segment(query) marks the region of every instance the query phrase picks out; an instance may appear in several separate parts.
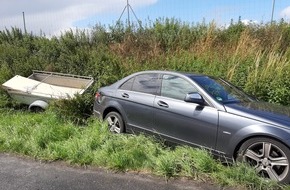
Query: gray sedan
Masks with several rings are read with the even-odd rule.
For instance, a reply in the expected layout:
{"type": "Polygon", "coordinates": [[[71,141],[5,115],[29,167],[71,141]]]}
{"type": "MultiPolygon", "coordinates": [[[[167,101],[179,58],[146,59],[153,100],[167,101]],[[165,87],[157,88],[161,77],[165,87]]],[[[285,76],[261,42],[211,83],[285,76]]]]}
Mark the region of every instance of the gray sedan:
{"type": "Polygon", "coordinates": [[[290,172],[289,168],[290,152],[290,108],[258,101],[254,98],[246,94],[241,90],[224,80],[204,75],[165,71],[144,71],[136,73],[124,78],[109,86],[100,88],[96,94],[94,106],[94,115],[108,122],[109,128],[112,132],[120,133],[127,132],[143,132],[157,135],[171,142],[198,147],[206,148],[215,155],[231,160],[245,161],[255,168],[260,175],[284,183],[290,183],[290,172]]]}

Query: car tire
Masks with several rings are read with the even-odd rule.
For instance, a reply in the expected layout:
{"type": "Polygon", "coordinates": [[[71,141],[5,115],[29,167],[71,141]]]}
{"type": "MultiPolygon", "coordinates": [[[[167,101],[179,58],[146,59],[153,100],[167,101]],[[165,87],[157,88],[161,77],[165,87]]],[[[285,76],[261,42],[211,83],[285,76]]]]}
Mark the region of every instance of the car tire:
{"type": "Polygon", "coordinates": [[[272,180],[277,181],[280,183],[290,183],[290,167],[289,169],[290,152],[289,148],[283,144],[275,140],[267,138],[252,138],[243,143],[238,152],[237,161],[247,163],[251,166],[255,168],[259,175],[266,178],[270,178],[272,180]]]}
{"type": "Polygon", "coordinates": [[[110,112],[106,115],[105,120],[108,124],[109,130],[114,133],[124,133],[125,131],[125,127],[124,122],[120,114],[116,112],[110,112]]]}

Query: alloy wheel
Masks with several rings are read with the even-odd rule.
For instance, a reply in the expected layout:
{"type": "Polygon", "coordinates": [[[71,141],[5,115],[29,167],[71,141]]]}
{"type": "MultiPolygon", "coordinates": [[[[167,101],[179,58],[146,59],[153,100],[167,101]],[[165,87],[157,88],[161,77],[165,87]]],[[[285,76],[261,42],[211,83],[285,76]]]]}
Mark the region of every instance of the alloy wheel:
{"type": "Polygon", "coordinates": [[[108,113],[108,114],[105,119],[107,121],[108,125],[110,131],[114,133],[123,133],[125,128],[123,120],[120,114],[116,112],[112,112],[108,113]]]}
{"type": "Polygon", "coordinates": [[[249,146],[244,152],[243,157],[243,161],[247,162],[248,163],[256,169],[256,170],[261,176],[269,178],[276,181],[282,181],[287,175],[289,171],[289,161],[284,151],[280,148],[274,144],[269,142],[256,142],[249,146]]]}

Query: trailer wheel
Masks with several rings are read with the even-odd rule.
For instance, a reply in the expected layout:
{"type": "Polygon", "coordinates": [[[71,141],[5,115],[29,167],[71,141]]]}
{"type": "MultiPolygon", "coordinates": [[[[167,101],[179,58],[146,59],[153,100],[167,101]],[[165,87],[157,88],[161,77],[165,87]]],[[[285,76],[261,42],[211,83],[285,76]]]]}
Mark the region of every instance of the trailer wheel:
{"type": "Polygon", "coordinates": [[[36,100],[38,101],[34,101],[31,105],[30,103],[29,110],[29,111],[34,112],[42,112],[48,107],[48,103],[44,101],[40,100],[36,100]]]}
{"type": "Polygon", "coordinates": [[[46,110],[41,107],[37,106],[32,106],[34,107],[30,107],[29,110],[30,111],[35,113],[40,112],[42,112],[46,110]]]}

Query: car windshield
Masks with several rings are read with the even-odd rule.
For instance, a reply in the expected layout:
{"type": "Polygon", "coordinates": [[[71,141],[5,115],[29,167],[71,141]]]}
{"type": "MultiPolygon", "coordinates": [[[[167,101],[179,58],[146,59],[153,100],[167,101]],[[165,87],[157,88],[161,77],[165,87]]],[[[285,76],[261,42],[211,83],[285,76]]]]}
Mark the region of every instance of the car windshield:
{"type": "Polygon", "coordinates": [[[246,102],[250,102],[255,101],[255,99],[249,96],[244,92],[236,87],[225,81],[221,79],[217,79],[206,76],[191,76],[190,78],[194,81],[199,85],[209,94],[216,100],[224,104],[233,103],[246,102]]]}

